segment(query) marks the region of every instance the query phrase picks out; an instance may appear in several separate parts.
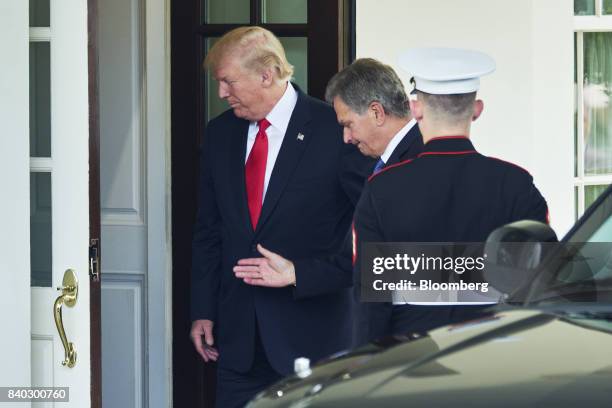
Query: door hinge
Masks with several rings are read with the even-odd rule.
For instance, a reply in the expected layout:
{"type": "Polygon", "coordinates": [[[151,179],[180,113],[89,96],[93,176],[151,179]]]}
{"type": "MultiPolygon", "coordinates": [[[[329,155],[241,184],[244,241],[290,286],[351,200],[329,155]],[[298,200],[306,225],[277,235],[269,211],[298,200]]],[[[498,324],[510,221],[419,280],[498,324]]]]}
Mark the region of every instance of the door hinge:
{"type": "Polygon", "coordinates": [[[90,277],[93,282],[99,282],[100,278],[100,260],[99,239],[90,239],[89,254],[89,273],[90,277]]]}

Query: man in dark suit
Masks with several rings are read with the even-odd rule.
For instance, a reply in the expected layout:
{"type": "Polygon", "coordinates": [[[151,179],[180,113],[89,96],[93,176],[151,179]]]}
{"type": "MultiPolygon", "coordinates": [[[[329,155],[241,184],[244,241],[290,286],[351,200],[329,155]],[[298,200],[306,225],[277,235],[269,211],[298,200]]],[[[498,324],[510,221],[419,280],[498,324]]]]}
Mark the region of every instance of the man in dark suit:
{"type": "MultiPolygon", "coordinates": [[[[402,161],[416,157],[423,149],[422,137],[416,122],[413,118],[408,106],[408,98],[403,85],[393,68],[372,58],[363,58],[357,60],[334,76],[327,85],[326,99],[333,104],[339,123],[344,127],[344,141],[357,146],[364,155],[378,159],[372,173],[402,161]]],[[[408,328],[401,324],[407,320],[401,317],[410,310],[402,301],[384,303],[365,303],[359,302],[360,285],[359,276],[355,275],[355,298],[357,302],[355,309],[354,344],[358,345],[366,341],[386,336],[405,333],[408,328]]]]}
{"type": "MultiPolygon", "coordinates": [[[[470,140],[471,123],[479,117],[484,107],[482,100],[476,99],[480,76],[490,73],[495,69],[495,62],[486,55],[475,51],[432,48],[411,50],[399,61],[403,69],[414,74],[416,93],[410,102],[412,114],[417,121],[425,143],[423,150],[418,156],[381,170],[367,182],[356,210],[354,221],[354,246],[358,248],[356,264],[359,269],[362,242],[483,242],[493,230],[507,223],[525,219],[547,222],[548,215],[546,202],[534,184],[531,176],[526,170],[506,162],[479,154],[470,140]]],[[[441,303],[435,305],[411,304],[407,306],[408,313],[402,314],[400,325],[410,331],[425,331],[444,325],[480,315],[487,306],[441,303]]]]}
{"type": "Polygon", "coordinates": [[[218,361],[217,407],[242,406],[259,391],[293,370],[294,360],[300,356],[316,360],[348,347],[352,324],[350,315],[352,274],[349,234],[353,211],[372,163],[362,157],[356,148],[342,143],[341,130],[329,105],[307,96],[289,82],[293,68],[287,61],[281,43],[272,33],[259,27],[242,27],[231,31],[216,42],[204,61],[219,84],[219,96],[227,101],[232,108],[209,122],[202,150],[199,186],[199,207],[193,242],[192,291],[192,341],[204,361],[218,361]]]}

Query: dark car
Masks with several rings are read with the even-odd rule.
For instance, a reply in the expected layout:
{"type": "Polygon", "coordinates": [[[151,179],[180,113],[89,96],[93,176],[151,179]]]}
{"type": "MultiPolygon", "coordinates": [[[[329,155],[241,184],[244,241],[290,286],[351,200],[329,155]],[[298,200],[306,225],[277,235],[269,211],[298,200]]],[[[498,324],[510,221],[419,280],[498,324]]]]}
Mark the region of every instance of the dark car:
{"type": "MultiPolygon", "coordinates": [[[[401,407],[405,406],[450,407],[536,406],[541,407],[612,407],[612,251],[607,250],[602,259],[595,260],[567,247],[583,247],[592,243],[612,243],[612,185],[597,200],[555,248],[556,253],[540,254],[537,262],[525,262],[525,253],[518,257],[508,252],[501,263],[514,266],[523,283],[501,291],[509,295],[504,303],[493,308],[491,314],[481,319],[443,327],[421,334],[412,334],[379,340],[359,349],[335,356],[312,367],[303,366],[296,375],[287,378],[259,394],[247,407],[401,407]]],[[[535,242],[548,240],[555,235],[547,225],[521,222],[493,233],[487,243],[503,253],[505,241],[511,241],[518,236],[522,240],[535,242]]]]}

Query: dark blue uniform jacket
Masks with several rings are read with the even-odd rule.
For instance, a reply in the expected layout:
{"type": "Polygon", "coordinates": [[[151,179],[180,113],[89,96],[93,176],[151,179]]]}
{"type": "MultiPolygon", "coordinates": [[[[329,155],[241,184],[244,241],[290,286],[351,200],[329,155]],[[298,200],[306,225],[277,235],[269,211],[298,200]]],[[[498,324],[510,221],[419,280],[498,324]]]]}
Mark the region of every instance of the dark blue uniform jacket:
{"type": "MultiPolygon", "coordinates": [[[[467,137],[440,137],[428,141],[416,158],[390,165],[369,178],[357,207],[354,222],[354,251],[356,291],[360,292],[359,247],[364,242],[483,242],[494,229],[511,222],[526,219],[548,222],[548,212],[546,202],[533,183],[532,177],[526,170],[504,161],[484,156],[477,152],[467,137]]],[[[354,344],[362,344],[380,336],[381,316],[392,316],[389,304],[379,303],[361,307],[354,344]]],[[[446,314],[453,309],[434,309],[441,306],[410,306],[416,323],[419,319],[439,319],[432,327],[445,324],[446,314]]]]}
{"type": "Polygon", "coordinates": [[[479,154],[474,148],[470,140],[464,137],[442,137],[433,139],[426,143],[422,152],[414,160],[408,160],[389,166],[370,178],[365,187],[355,215],[355,230],[358,242],[483,242],[492,231],[498,227],[517,220],[528,219],[547,222],[548,214],[546,202],[534,184],[532,177],[526,170],[507,162],[479,154]]]}

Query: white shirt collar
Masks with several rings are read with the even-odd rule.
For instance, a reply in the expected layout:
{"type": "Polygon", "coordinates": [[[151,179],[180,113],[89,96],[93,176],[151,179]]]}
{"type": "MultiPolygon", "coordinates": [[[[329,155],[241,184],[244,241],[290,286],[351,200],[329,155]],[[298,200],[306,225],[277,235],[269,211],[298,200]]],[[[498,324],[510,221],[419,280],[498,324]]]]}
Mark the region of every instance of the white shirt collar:
{"type": "Polygon", "coordinates": [[[270,124],[277,129],[284,135],[286,132],[292,113],[297,103],[298,95],[290,82],[287,82],[287,87],[283,95],[266,117],[270,124]]]}
{"type": "Polygon", "coordinates": [[[381,155],[380,159],[382,159],[385,164],[387,163],[394,150],[412,128],[412,127],[416,125],[416,120],[413,118],[402,128],[397,132],[388,144],[383,154],[381,155]]]}

